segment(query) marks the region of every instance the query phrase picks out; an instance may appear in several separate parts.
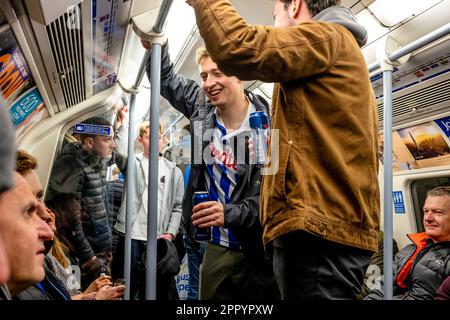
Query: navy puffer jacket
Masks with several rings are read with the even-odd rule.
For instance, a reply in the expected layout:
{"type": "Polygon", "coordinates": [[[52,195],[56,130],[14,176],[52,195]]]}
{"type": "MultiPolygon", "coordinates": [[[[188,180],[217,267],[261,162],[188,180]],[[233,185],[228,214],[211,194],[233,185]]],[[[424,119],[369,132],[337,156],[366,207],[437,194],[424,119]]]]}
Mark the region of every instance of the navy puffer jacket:
{"type": "Polygon", "coordinates": [[[108,161],[89,154],[83,149],[79,143],[71,143],[65,146],[60,157],[54,164],[47,194],[47,199],[50,200],[57,194],[62,192],[74,194],[79,202],[82,211],[81,218],[83,232],[76,232],[76,241],[78,245],[74,246],[81,249],[76,254],[82,263],[92,258],[95,254],[111,251],[112,243],[112,222],[113,215],[108,212],[113,206],[107,202],[113,197],[108,197],[106,178],[107,167],[117,160],[121,167],[123,160],[119,155],[113,154],[112,159],[108,161]]]}

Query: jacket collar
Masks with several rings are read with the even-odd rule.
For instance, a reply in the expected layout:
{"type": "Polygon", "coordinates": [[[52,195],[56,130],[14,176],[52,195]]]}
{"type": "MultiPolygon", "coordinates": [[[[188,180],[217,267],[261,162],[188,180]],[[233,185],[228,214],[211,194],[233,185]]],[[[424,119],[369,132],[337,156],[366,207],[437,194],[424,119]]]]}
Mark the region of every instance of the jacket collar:
{"type": "Polygon", "coordinates": [[[421,232],[423,233],[409,234],[407,235],[410,240],[417,246],[422,245],[420,244],[428,239],[429,239],[427,235],[426,236],[426,232],[421,232]]]}
{"type": "Polygon", "coordinates": [[[424,242],[428,242],[428,246],[430,244],[434,244],[438,245],[449,246],[450,245],[450,241],[434,242],[431,238],[426,235],[426,232],[421,232],[423,233],[409,234],[407,235],[410,240],[417,246],[419,246],[424,242]]]}

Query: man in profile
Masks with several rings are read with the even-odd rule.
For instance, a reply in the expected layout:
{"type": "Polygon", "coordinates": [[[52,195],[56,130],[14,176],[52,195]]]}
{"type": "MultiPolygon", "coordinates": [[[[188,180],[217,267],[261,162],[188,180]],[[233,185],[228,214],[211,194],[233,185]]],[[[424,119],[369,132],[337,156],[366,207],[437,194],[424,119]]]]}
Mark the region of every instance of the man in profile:
{"type": "Polygon", "coordinates": [[[14,172],[15,162],[15,134],[8,114],[0,102],[0,136],[2,140],[0,144],[0,300],[9,299],[37,282],[42,280],[44,276],[44,253],[45,249],[43,241],[51,234],[51,229],[36,215],[37,202],[28,185],[20,175],[14,172]]]}
{"type": "Polygon", "coordinates": [[[28,184],[18,173],[14,173],[14,187],[0,195],[0,234],[2,234],[4,245],[10,268],[10,277],[7,282],[7,286],[13,297],[44,278],[44,264],[45,251],[44,240],[52,236],[52,232],[49,227],[36,213],[37,205],[37,201],[28,184]]]}
{"type": "MultiPolygon", "coordinates": [[[[15,160],[15,133],[7,112],[5,107],[2,104],[0,95],[0,135],[2,138],[0,145],[0,196],[13,187],[13,176],[15,160]]],[[[0,232],[0,299],[11,299],[10,294],[5,284],[9,278],[10,274],[10,268],[7,255],[5,249],[5,245],[2,238],[2,234],[0,232]]]]}
{"type": "Polygon", "coordinates": [[[107,202],[108,197],[106,183],[107,168],[117,160],[121,167],[123,158],[114,152],[117,146],[114,140],[114,131],[111,124],[108,120],[99,117],[95,117],[82,122],[86,125],[102,126],[104,130],[102,134],[80,134],[80,142],[71,142],[64,147],[59,158],[55,162],[53,167],[48,190],[47,200],[51,200],[56,195],[60,193],[74,194],[79,202],[82,212],[81,216],[83,231],[76,234],[73,246],[78,249],[76,253],[81,265],[82,270],[88,270],[89,276],[84,278],[88,283],[97,278],[103,272],[108,272],[112,254],[112,229],[113,219],[110,207],[107,202]],[[102,264],[98,263],[97,259],[102,259],[102,264]]]}
{"type": "Polygon", "coordinates": [[[274,0],[274,26],[250,25],[240,17],[228,0],[186,0],[195,10],[198,28],[213,59],[224,73],[245,80],[258,80],[275,84],[271,112],[272,128],[279,131],[279,171],[273,175],[265,175],[261,189],[261,220],[264,230],[264,245],[273,244],[275,276],[283,299],[355,299],[360,290],[370,256],[377,250],[377,235],[379,227],[379,203],[377,139],[378,135],[376,103],[366,63],[360,49],[367,41],[367,31],[356,19],[350,10],[340,5],[341,0],[274,0]]]}

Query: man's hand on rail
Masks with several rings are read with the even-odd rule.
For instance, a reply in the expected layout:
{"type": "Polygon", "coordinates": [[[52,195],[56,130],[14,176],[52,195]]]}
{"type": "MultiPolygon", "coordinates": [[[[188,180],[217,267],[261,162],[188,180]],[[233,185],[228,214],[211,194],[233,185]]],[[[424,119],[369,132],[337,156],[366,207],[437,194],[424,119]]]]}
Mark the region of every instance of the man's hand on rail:
{"type": "Polygon", "coordinates": [[[161,34],[148,34],[148,38],[147,39],[141,38],[141,42],[143,46],[146,50],[151,50],[151,46],[154,44],[159,44],[162,46],[166,45],[167,41],[167,36],[163,33],[161,34]]]}

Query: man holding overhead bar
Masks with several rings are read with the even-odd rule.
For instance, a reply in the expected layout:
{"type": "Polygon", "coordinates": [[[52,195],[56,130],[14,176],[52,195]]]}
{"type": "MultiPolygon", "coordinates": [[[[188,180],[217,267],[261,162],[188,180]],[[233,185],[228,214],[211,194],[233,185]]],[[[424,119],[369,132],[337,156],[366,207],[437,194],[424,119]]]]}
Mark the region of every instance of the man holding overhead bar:
{"type": "Polygon", "coordinates": [[[371,254],[377,250],[377,235],[379,227],[379,206],[377,136],[378,132],[375,100],[366,64],[359,48],[367,42],[367,33],[364,27],[358,24],[350,10],[339,5],[341,0],[276,0],[273,12],[274,26],[250,25],[239,16],[228,0],[186,0],[194,9],[199,30],[213,59],[224,73],[245,80],[254,79],[276,83],[272,103],[272,129],[279,129],[279,171],[274,175],[265,175],[261,192],[261,220],[264,230],[264,245],[273,243],[275,274],[283,299],[355,299],[360,288],[371,254]]]}
{"type": "MultiPolygon", "coordinates": [[[[201,86],[194,81],[176,73],[170,60],[167,44],[162,49],[161,84],[161,95],[191,121],[191,168],[188,185],[183,202],[183,224],[191,246],[199,245],[193,238],[192,225],[202,228],[211,228],[211,239],[206,245],[201,268],[200,283],[200,300],[265,299],[279,299],[279,294],[275,283],[271,261],[266,259],[261,239],[262,229],[258,219],[261,172],[259,168],[248,161],[248,140],[245,133],[249,130],[249,114],[254,111],[268,111],[268,104],[263,98],[245,90],[243,82],[237,78],[226,76],[217,66],[204,47],[197,50],[196,61],[199,67],[201,86]],[[192,200],[194,192],[207,191],[211,200],[193,207],[192,200]]],[[[142,43],[148,49],[149,43],[142,43]]]]}

